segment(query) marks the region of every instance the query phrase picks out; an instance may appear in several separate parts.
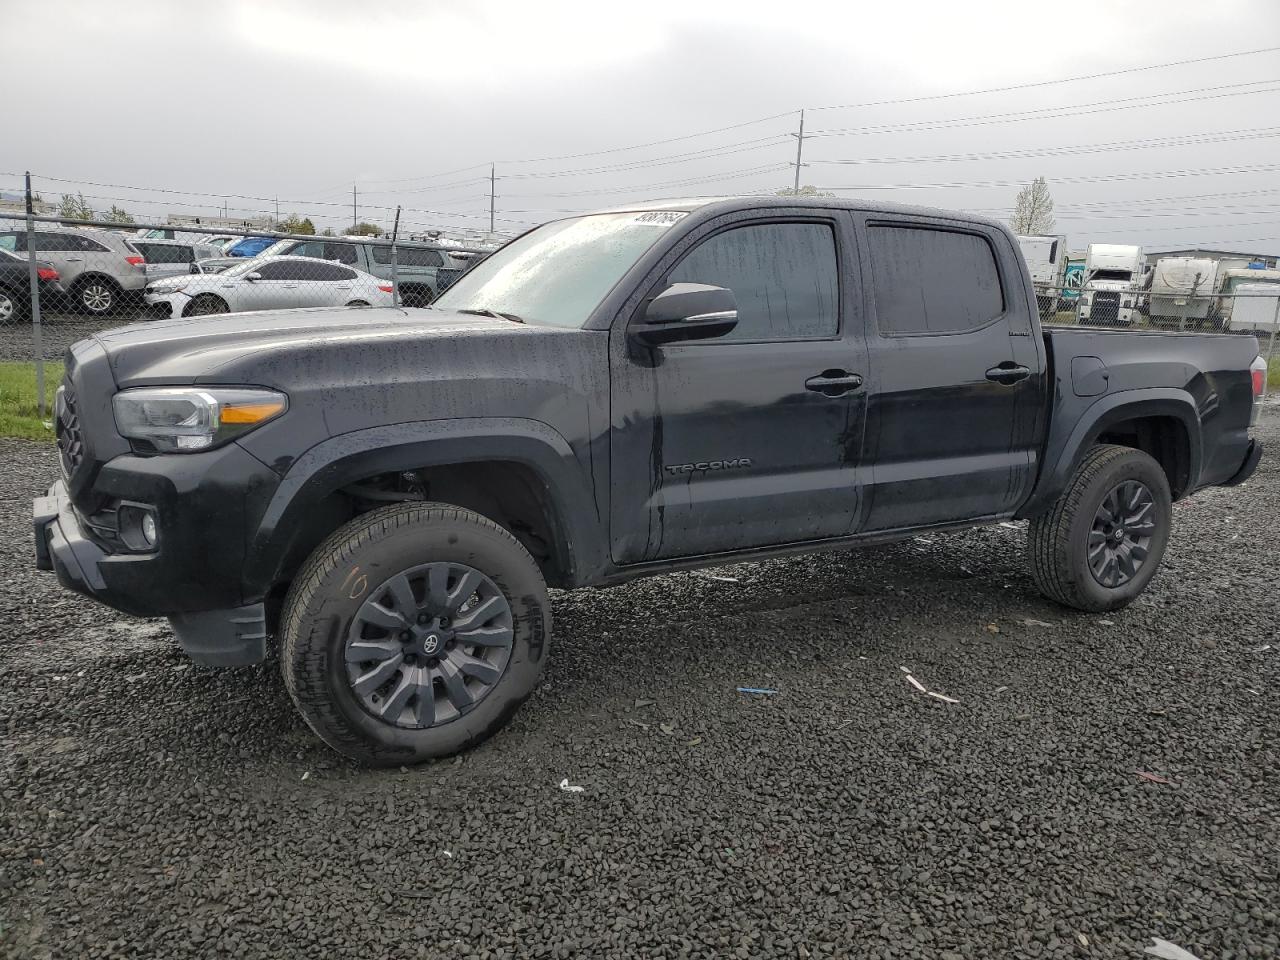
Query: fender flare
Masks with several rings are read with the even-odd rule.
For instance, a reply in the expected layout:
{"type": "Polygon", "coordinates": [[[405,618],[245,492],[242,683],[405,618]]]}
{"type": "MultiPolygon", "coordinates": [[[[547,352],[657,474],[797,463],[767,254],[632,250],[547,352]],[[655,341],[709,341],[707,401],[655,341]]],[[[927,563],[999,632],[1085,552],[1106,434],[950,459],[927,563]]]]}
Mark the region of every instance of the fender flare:
{"type": "Polygon", "coordinates": [[[465,418],[410,422],[374,427],[335,436],[314,446],[293,463],[273,493],[246,550],[245,596],[260,595],[284,578],[286,566],[306,525],[306,517],[324,498],[350,484],[371,475],[427,467],[500,460],[517,462],[530,468],[543,481],[557,537],[554,546],[569,582],[575,582],[584,565],[592,565],[601,543],[600,518],[590,478],[565,438],[544,422],[522,418],[465,418]]]}
{"type": "Polygon", "coordinates": [[[1051,441],[1045,453],[1041,475],[1031,496],[1016,513],[1019,518],[1028,518],[1043,512],[1066,488],[1080,460],[1100,435],[1113,425],[1131,419],[1150,417],[1171,417],[1183,425],[1188,441],[1188,480],[1184,494],[1197,488],[1202,464],[1202,438],[1201,419],[1194,399],[1188,392],[1175,388],[1143,388],[1101,397],[1085,411],[1066,439],[1057,445],[1051,441]]]}

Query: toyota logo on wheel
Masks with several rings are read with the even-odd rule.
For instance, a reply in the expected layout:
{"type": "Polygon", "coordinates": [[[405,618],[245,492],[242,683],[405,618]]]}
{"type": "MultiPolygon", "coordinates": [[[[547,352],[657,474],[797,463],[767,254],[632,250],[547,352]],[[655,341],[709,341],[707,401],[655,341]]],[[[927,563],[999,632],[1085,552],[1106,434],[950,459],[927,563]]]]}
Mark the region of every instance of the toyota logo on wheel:
{"type": "Polygon", "coordinates": [[[435,635],[430,635],[423,641],[423,647],[424,653],[430,655],[435,653],[439,646],[439,638],[435,635]]]}

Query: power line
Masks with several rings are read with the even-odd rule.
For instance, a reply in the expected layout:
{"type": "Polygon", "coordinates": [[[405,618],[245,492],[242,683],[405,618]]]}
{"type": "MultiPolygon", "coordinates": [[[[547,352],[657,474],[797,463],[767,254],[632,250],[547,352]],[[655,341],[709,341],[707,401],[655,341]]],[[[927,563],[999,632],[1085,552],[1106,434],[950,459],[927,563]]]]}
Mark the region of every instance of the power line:
{"type": "MultiPolygon", "coordinates": [[[[1055,177],[1054,183],[1087,183],[1153,179],[1175,179],[1190,176],[1222,176],[1249,173],[1264,173],[1280,170],[1280,164],[1257,164],[1242,166],[1147,172],[1142,173],[1055,177]]],[[[933,183],[875,184],[853,185],[824,185],[816,189],[827,191],[859,191],[970,188],[1025,186],[1025,179],[1003,179],[982,181],[957,181],[933,183]]]]}
{"type": "Polygon", "coordinates": [[[1280,136],[1280,126],[1208,133],[1194,133],[1168,137],[1126,141],[1116,141],[1087,145],[1069,145],[999,151],[933,155],[918,155],[883,158],[827,159],[811,159],[805,164],[840,165],[913,164],[924,163],[944,163],[1029,158],[1116,152],[1140,149],[1162,148],[1267,138],[1280,136]]]}
{"type": "Polygon", "coordinates": [[[806,138],[817,138],[940,130],[962,127],[994,125],[1040,119],[1057,119],[1134,109],[1165,106],[1238,96],[1277,92],[1280,87],[1254,90],[1241,90],[1236,88],[1280,82],[1280,77],[1271,79],[1195,88],[1178,91],[1098,101],[1088,104],[1078,104],[941,120],[920,121],[897,124],[886,124],[855,128],[835,128],[807,133],[806,138]],[[1222,90],[1229,92],[1197,97],[1182,97],[1186,94],[1222,90]],[[1179,97],[1183,98],[1149,103],[1135,103],[1141,100],[1154,100],[1163,97],[1179,97]],[[1080,106],[1103,108],[1099,109],[1075,109],[1080,106]],[[1118,103],[1122,106],[1106,106],[1118,103]]]}
{"type": "Polygon", "coordinates": [[[1280,51],[1280,47],[1269,47],[1190,59],[1166,62],[1084,75],[958,92],[847,104],[820,106],[806,108],[812,110],[851,109],[942,100],[995,93],[1008,92],[1111,77],[1168,68],[1249,56],[1280,51]]]}

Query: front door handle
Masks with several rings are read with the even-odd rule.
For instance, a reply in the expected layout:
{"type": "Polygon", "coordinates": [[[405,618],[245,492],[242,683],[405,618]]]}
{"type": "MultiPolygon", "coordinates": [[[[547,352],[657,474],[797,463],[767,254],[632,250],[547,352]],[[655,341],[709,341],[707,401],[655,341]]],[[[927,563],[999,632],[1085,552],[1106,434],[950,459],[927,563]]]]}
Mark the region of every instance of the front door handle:
{"type": "Polygon", "coordinates": [[[838,397],[861,387],[864,379],[859,375],[838,369],[829,369],[804,381],[806,389],[817,392],[829,397],[838,397]]]}
{"type": "Polygon", "coordinates": [[[1007,385],[1011,385],[1025,379],[1031,374],[1028,367],[1017,364],[1012,361],[1005,361],[1000,364],[986,371],[985,375],[987,380],[1007,385]]]}

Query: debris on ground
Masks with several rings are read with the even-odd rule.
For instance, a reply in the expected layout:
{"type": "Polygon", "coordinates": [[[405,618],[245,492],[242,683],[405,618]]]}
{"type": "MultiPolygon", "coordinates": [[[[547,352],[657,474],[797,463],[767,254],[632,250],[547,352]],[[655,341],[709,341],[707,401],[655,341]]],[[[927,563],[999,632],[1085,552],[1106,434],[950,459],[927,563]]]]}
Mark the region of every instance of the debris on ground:
{"type": "Polygon", "coordinates": [[[675,729],[673,725],[668,723],[661,723],[659,726],[660,731],[665,735],[669,736],[674,735],[675,729]]]}
{"type": "Polygon", "coordinates": [[[578,785],[571,785],[568,780],[568,778],[563,778],[559,784],[559,789],[564,792],[577,793],[585,792],[585,787],[578,785]]]}
{"type": "Polygon", "coordinates": [[[687,741],[685,745],[691,747],[696,746],[702,743],[702,737],[696,737],[692,739],[687,741]]]}
{"type": "Polygon", "coordinates": [[[768,688],[746,687],[738,686],[735,691],[744,694],[774,695],[780,692],[776,689],[768,688]]]}
{"type": "Polygon", "coordinates": [[[944,702],[952,704],[959,704],[959,700],[939,693],[935,691],[927,691],[927,695],[944,702]]]}
{"type": "Polygon", "coordinates": [[[938,700],[957,705],[960,701],[954,698],[930,690],[909,672],[907,672],[905,678],[910,685],[920,692],[925,694],[938,700]]]}
{"type": "Polygon", "coordinates": [[[1031,618],[1027,618],[1020,621],[1021,625],[1045,628],[1052,628],[1056,626],[1056,624],[1041,620],[1031,618]]]}
{"type": "Polygon", "coordinates": [[[308,780],[310,776],[310,771],[302,773],[301,780],[304,781],[308,780]]]}
{"type": "Polygon", "coordinates": [[[1201,960],[1196,955],[1170,942],[1157,937],[1152,937],[1153,945],[1145,948],[1143,953],[1166,960],[1201,960]]]}
{"type": "Polygon", "coordinates": [[[634,701],[634,708],[639,709],[656,705],[656,700],[643,698],[639,698],[634,701]]]}
{"type": "Polygon", "coordinates": [[[1003,685],[996,688],[993,692],[995,694],[999,694],[1007,691],[1010,689],[1007,685],[1003,685]]]}
{"type": "Polygon", "coordinates": [[[720,575],[716,575],[699,571],[694,571],[691,576],[714,581],[728,583],[740,583],[738,578],[720,575]]]}
{"type": "Polygon", "coordinates": [[[994,623],[990,623],[986,625],[985,629],[989,632],[993,634],[998,634],[1001,632],[999,626],[994,623]]]}
{"type": "Polygon", "coordinates": [[[923,693],[928,693],[927,688],[912,675],[908,674],[905,679],[919,691],[923,693]]]}
{"type": "Polygon", "coordinates": [[[1090,943],[1089,939],[1085,933],[1077,931],[1076,938],[1082,947],[1088,948],[1090,943]]]}
{"type": "Polygon", "coordinates": [[[1167,778],[1161,775],[1143,771],[1135,771],[1136,775],[1142,779],[1153,783],[1170,785],[1171,781],[1167,778]]]}

